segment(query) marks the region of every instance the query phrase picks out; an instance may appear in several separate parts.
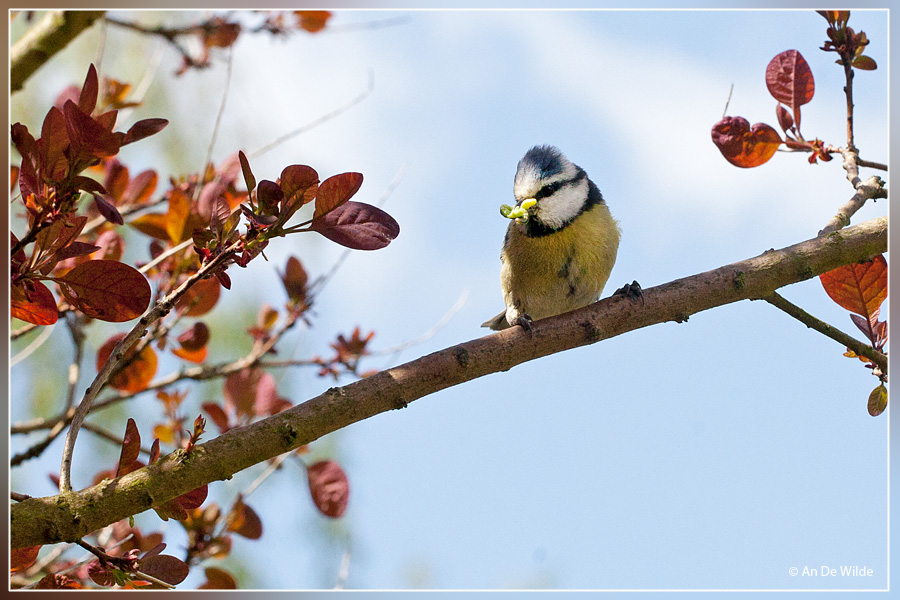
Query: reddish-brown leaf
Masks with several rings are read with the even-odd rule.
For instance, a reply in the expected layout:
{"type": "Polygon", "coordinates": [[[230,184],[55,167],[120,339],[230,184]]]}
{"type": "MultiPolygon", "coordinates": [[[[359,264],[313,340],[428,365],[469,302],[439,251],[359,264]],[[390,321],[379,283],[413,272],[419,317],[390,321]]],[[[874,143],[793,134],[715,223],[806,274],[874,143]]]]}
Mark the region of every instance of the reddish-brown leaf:
{"type": "Polygon", "coordinates": [[[302,206],[310,202],[316,197],[319,180],[317,172],[309,166],[303,165],[290,165],[282,171],[279,182],[285,198],[285,203],[289,210],[290,215],[302,206]]]}
{"type": "Polygon", "coordinates": [[[276,183],[269,180],[261,180],[257,187],[257,203],[264,213],[269,215],[273,214],[284,200],[284,194],[281,189],[276,183]]]}
{"type": "Polygon", "coordinates": [[[158,181],[158,176],[155,170],[145,170],[137,175],[129,181],[124,191],[118,198],[121,205],[143,204],[149,201],[156,188],[158,181]]]}
{"type": "Polygon", "coordinates": [[[400,230],[399,225],[389,214],[376,207],[367,204],[355,202],[348,202],[313,220],[310,228],[332,241],[349,248],[361,250],[376,250],[386,246],[399,235],[400,230]]]}
{"type": "Polygon", "coordinates": [[[777,132],[769,125],[762,123],[757,123],[751,128],[748,121],[741,117],[725,117],[712,128],[712,140],[726,159],[733,165],[744,168],[749,168],[761,165],[768,161],[775,153],[782,141],[777,132]]]}
{"type": "Polygon", "coordinates": [[[274,380],[271,375],[259,368],[252,367],[230,374],[226,379],[223,387],[223,391],[226,407],[231,407],[232,412],[239,417],[254,417],[257,413],[256,407],[258,395],[266,395],[274,386],[274,380]]]}
{"type": "Polygon", "coordinates": [[[314,219],[324,215],[347,202],[359,189],[363,180],[363,174],[352,172],[348,172],[329,177],[318,186],[315,205],[314,219]]]}
{"type": "Polygon", "coordinates": [[[100,123],[83,112],[73,102],[69,101],[63,106],[63,112],[65,117],[67,134],[71,145],[77,155],[86,155],[98,158],[109,157],[113,156],[118,152],[120,144],[115,135],[100,123]]]}
{"type": "Polygon", "coordinates": [[[169,241],[169,234],[167,228],[167,214],[149,213],[129,221],[129,225],[148,236],[164,241],[169,241]]]}
{"type": "Polygon", "coordinates": [[[189,572],[189,566],[184,562],[173,556],[160,554],[142,558],[139,560],[139,570],[144,573],[172,585],[176,585],[182,582],[187,576],[189,572]]]}
{"type": "Polygon", "coordinates": [[[208,347],[203,347],[192,350],[182,347],[178,348],[173,348],[172,353],[182,359],[197,364],[202,364],[208,359],[208,347]]]}
{"type": "Polygon", "coordinates": [[[53,257],[58,251],[72,243],[80,234],[87,220],[85,216],[72,217],[68,222],[63,218],[58,219],[38,233],[36,237],[34,252],[39,253],[43,257],[37,264],[49,264],[48,273],[56,261],[53,257]]]}
{"type": "Polygon", "coordinates": [[[237,583],[231,574],[221,569],[213,567],[207,567],[204,571],[207,580],[199,586],[198,589],[237,589],[237,583]]]}
{"type": "Polygon", "coordinates": [[[90,115],[96,107],[99,91],[99,85],[97,72],[93,64],[90,64],[86,78],[81,90],[78,102],[78,106],[84,114],[90,115]]]}
{"type": "Polygon", "coordinates": [[[38,281],[31,281],[28,286],[22,285],[12,285],[10,292],[10,300],[11,316],[33,324],[42,326],[51,325],[58,320],[58,311],[56,301],[51,291],[42,283],[38,281]]]}
{"type": "Polygon", "coordinates": [[[210,338],[210,331],[208,326],[202,321],[196,321],[192,327],[178,336],[177,340],[186,350],[197,350],[206,346],[210,338]]]}
{"type": "MultiPolygon", "coordinates": [[[[134,356],[134,347],[126,351],[124,359],[130,363],[111,380],[110,385],[116,389],[128,392],[136,392],[146,389],[156,372],[157,366],[157,356],[152,347],[147,345],[137,357],[132,360],[134,356]]],[[[112,336],[98,350],[96,364],[99,371],[104,364],[108,360],[116,344],[126,335],[120,332],[112,336]]]]}
{"type": "Polygon", "coordinates": [[[317,10],[299,10],[295,12],[299,20],[299,27],[310,33],[316,33],[324,29],[329,19],[332,15],[331,11],[317,10]]]}
{"type": "Polygon", "coordinates": [[[122,139],[121,144],[122,146],[133,143],[137,141],[158,133],[168,125],[168,120],[160,118],[151,118],[138,121],[129,128],[122,139]]]}
{"type": "Polygon", "coordinates": [[[243,151],[239,151],[238,157],[248,193],[252,191],[256,188],[256,181],[251,169],[247,158],[243,151]]]}
{"type": "Polygon", "coordinates": [[[766,84],[771,95],[778,101],[793,109],[795,113],[800,106],[809,102],[813,97],[815,88],[813,76],[808,64],[797,50],[787,50],[775,56],[766,68],[766,84]]]}
{"type": "Polygon", "coordinates": [[[97,210],[107,221],[116,225],[124,225],[124,220],[122,216],[116,208],[114,204],[100,195],[94,194],[93,196],[97,210]]]}
{"type": "Polygon", "coordinates": [[[203,485],[176,498],[183,508],[187,510],[192,510],[201,506],[208,496],[208,485],[203,485]]]}
{"type": "Polygon", "coordinates": [[[881,304],[887,296],[887,263],[883,255],[878,255],[868,262],[846,265],[820,275],[820,280],[829,296],[838,304],[849,311],[862,316],[867,319],[879,309],[881,304]]]}
{"type": "Polygon", "coordinates": [[[289,298],[294,302],[304,302],[306,297],[307,291],[308,276],[300,261],[293,256],[290,256],[286,265],[285,272],[281,278],[289,298]]]}
{"type": "Polygon", "coordinates": [[[140,455],[140,446],[141,442],[140,435],[135,422],[131,417],[127,420],[126,430],[123,439],[118,466],[114,477],[118,477],[129,472],[140,455]]]}
{"type": "Polygon", "coordinates": [[[48,112],[43,122],[40,141],[38,143],[43,176],[53,181],[63,181],[68,171],[68,162],[64,153],[69,143],[63,112],[59,108],[53,107],[48,112]]]}
{"type": "Polygon", "coordinates": [[[57,280],[67,300],[74,306],[90,317],[109,322],[123,322],[139,317],[148,308],[152,291],[146,278],[134,268],[121,262],[108,260],[91,260],[78,265],[62,277],[57,280]]]}
{"type": "Polygon", "coordinates": [[[177,311],[184,311],[185,316],[197,317],[206,314],[214,307],[218,300],[222,289],[217,278],[201,279],[190,287],[176,304],[177,311]]]}
{"type": "Polygon", "coordinates": [[[249,506],[243,502],[242,497],[239,495],[227,517],[227,530],[238,534],[249,539],[259,539],[262,534],[262,524],[260,519],[256,512],[249,506]]]}
{"type": "Polygon", "coordinates": [[[22,548],[13,548],[10,552],[10,573],[18,572],[27,568],[35,562],[42,545],[35,546],[22,548]]]}
{"type": "Polygon", "coordinates": [[[35,587],[35,589],[80,589],[83,587],[80,582],[65,575],[61,575],[53,573],[49,573],[40,580],[35,587]]]}
{"type": "Polygon", "coordinates": [[[201,404],[201,407],[209,416],[219,429],[221,434],[230,428],[229,420],[223,409],[217,404],[210,402],[201,404]]]}
{"type": "Polygon", "coordinates": [[[338,518],[345,512],[349,495],[349,483],[343,470],[336,462],[328,460],[317,462],[307,468],[307,472],[311,495],[316,507],[325,515],[332,518],[338,518]]]}

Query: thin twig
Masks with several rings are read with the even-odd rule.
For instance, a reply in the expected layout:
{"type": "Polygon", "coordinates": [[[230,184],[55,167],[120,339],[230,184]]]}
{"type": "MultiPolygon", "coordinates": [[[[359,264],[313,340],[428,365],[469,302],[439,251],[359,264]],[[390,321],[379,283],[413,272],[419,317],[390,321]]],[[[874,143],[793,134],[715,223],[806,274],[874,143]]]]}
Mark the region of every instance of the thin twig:
{"type": "Polygon", "coordinates": [[[288,133],[283,135],[266,145],[248,154],[248,159],[257,157],[298,135],[305,133],[334,118],[345,112],[366,98],[374,90],[374,74],[370,69],[367,88],[362,92],[344,105],[288,133]]]}
{"type": "Polygon", "coordinates": [[[822,236],[827,235],[850,224],[852,216],[865,205],[868,199],[887,198],[887,192],[884,188],[884,181],[878,176],[869,177],[864,181],[860,181],[858,169],[859,164],[858,153],[855,149],[841,149],[846,177],[853,187],[855,191],[854,195],[843,205],[839,209],[837,213],[817,235],[822,236]]]}
{"type": "Polygon", "coordinates": [[[10,359],[10,368],[16,365],[27,358],[41,347],[46,341],[52,333],[55,327],[55,323],[44,327],[39,336],[36,338],[27,346],[10,359]]]}
{"type": "Polygon", "coordinates": [[[813,316],[775,292],[763,299],[774,306],[780,309],[809,327],[838,342],[858,355],[869,359],[879,367],[883,373],[887,373],[888,359],[886,355],[863,343],[823,321],[813,316]]]}
{"type": "Polygon", "coordinates": [[[60,491],[65,492],[72,491],[70,473],[75,441],[79,430],[97,395],[106,384],[114,370],[124,357],[127,350],[143,337],[150,325],[162,318],[171,311],[175,304],[193,284],[211,273],[227,260],[240,248],[242,242],[238,241],[203,266],[195,273],[186,279],[182,284],[159,301],[154,306],[113,349],[109,358],[100,369],[95,378],[86,391],[72,418],[64,446],[60,472],[60,491]]]}

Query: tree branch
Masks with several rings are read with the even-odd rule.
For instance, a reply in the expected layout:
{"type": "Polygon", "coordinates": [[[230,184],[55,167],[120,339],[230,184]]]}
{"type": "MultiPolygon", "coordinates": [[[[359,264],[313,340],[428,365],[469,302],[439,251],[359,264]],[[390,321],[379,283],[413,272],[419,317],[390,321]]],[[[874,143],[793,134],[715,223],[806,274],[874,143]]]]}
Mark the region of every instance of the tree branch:
{"type": "Polygon", "coordinates": [[[67,46],[71,41],[103,15],[106,11],[78,11],[59,10],[48,12],[40,22],[29,30],[10,50],[10,93],[21,90],[26,80],[52,56],[67,46]]]}
{"type": "Polygon", "coordinates": [[[811,315],[775,292],[763,299],[780,309],[809,327],[838,342],[858,355],[868,358],[884,373],[888,373],[888,357],[879,351],[843,332],[831,325],[811,315]]]}
{"type": "Polygon", "coordinates": [[[515,327],[441,350],[342,387],[332,389],[297,406],[257,422],[231,430],[193,449],[189,456],[178,450],[149,466],[78,492],[69,492],[50,497],[32,498],[11,506],[11,548],[76,540],[99,528],[168,501],[202,485],[227,478],[248,467],[294,449],[351,424],[393,409],[401,408],[426,395],[554,353],[607,339],[640,328],[668,321],[684,322],[691,314],[741,300],[765,298],[782,286],[802,281],[845,264],[864,261],[887,250],[887,217],[883,217],[779,250],[769,250],[760,256],[644,290],[640,301],[616,295],[572,312],[536,322],[530,332],[515,327]]]}

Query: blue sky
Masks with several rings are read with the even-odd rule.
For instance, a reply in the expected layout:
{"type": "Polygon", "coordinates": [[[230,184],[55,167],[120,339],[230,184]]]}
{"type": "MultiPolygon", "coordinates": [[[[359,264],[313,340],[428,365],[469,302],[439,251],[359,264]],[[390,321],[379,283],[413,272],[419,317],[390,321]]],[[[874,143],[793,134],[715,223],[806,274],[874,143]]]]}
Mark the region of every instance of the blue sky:
{"type": "MultiPolygon", "coordinates": [[[[875,379],[841,353],[843,349],[763,302],[742,302],[533,362],[415,401],[409,408],[368,419],[313,445],[340,458],[352,482],[350,506],[330,546],[313,533],[328,527],[313,512],[299,468],[272,477],[249,501],[264,518],[264,540],[235,542],[236,552],[260,566],[254,587],[311,588],[333,586],[347,534],[352,541],[348,587],[639,589],[658,588],[840,589],[885,588],[887,581],[887,415],[872,419],[864,406],[875,379]],[[791,576],[789,568],[864,565],[875,570],[871,578],[791,576]]],[[[250,161],[257,179],[274,179],[286,164],[309,163],[323,176],[353,169],[366,175],[357,199],[374,204],[399,173],[404,176],[383,207],[401,223],[401,235],[387,250],[352,254],[316,301],[314,326],[287,339],[283,355],[328,354],[327,341],[355,326],[375,330],[374,347],[391,348],[428,332],[463,295],[466,303],[436,335],[397,354],[372,357],[366,366],[381,369],[486,333],[477,325],[500,310],[499,249],[506,223],[497,208],[511,200],[516,161],[533,144],[556,144],[599,185],[624,234],[606,295],[632,279],[649,287],[812,238],[851,193],[838,160],[809,167],[804,157],[780,154],[759,169],[741,170],[727,164],[710,141],[710,127],[720,119],[732,84],[729,114],[776,124],[764,77],[766,63],[781,50],[798,48],[811,65],[817,84],[815,99],[803,109],[803,133],[841,146],[844,140],[842,73],[822,46],[826,22],[812,11],[423,11],[409,12],[338,12],[332,33],[279,40],[247,35],[236,45],[230,92],[214,155],[216,162],[240,148],[249,152],[351,100],[374,75],[374,91],[351,111],[250,161]],[[399,16],[400,25],[341,33],[340,27],[399,16]]],[[[226,71],[222,61],[213,71],[185,74],[167,94],[171,114],[135,114],[170,118],[169,135],[121,157],[136,171],[167,159],[176,173],[197,168],[209,143],[226,71]]],[[[233,273],[234,290],[210,319],[222,326],[261,301],[284,302],[275,268],[294,253],[314,276],[329,270],[342,249],[309,235],[266,250],[271,262],[233,273]]],[[[867,32],[879,71],[856,73],[857,144],[867,160],[887,161],[887,13],[854,10],[850,25],[867,32]]],[[[855,331],[848,317],[813,280],[781,290],[784,296],[849,333],[855,331]]],[[[298,403],[333,384],[306,373],[278,374],[281,394],[298,403]]],[[[132,66],[123,57],[134,38],[112,31],[103,61],[110,75],[126,78],[132,66]]],[[[52,445],[47,464],[23,467],[22,479],[56,469],[60,448],[52,445]]],[[[225,500],[257,476],[254,470],[217,487],[225,500]]],[[[167,50],[154,85],[169,84],[174,58],[167,50]]],[[[48,71],[34,84],[55,90],[67,75],[48,71]]],[[[886,201],[858,212],[855,223],[887,213],[886,201]]],[[[199,388],[190,398],[198,406],[217,392],[199,388]]],[[[233,346],[222,344],[218,357],[232,357],[233,346]]]]}

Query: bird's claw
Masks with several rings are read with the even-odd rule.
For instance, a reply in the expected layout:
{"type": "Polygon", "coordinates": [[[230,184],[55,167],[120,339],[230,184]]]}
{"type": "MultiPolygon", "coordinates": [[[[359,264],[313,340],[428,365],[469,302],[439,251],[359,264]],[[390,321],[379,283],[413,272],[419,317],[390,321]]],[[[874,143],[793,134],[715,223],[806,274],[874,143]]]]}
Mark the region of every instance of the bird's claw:
{"type": "Polygon", "coordinates": [[[643,304],[643,291],[639,283],[636,280],[629,284],[626,284],[621,288],[614,292],[613,296],[623,296],[633,301],[640,299],[643,304]]]}

